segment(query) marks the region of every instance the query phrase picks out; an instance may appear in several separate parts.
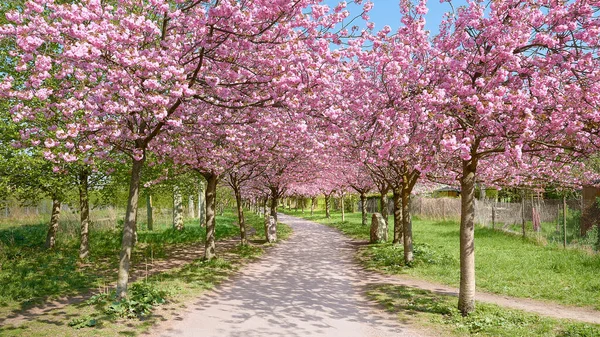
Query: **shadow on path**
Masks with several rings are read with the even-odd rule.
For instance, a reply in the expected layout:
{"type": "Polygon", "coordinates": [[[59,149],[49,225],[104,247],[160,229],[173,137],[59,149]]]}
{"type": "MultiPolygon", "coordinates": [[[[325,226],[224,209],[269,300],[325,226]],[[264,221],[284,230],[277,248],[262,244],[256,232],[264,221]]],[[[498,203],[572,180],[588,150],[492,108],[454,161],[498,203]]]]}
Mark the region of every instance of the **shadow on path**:
{"type": "Polygon", "coordinates": [[[260,261],[250,265],[234,279],[210,294],[203,297],[175,320],[160,328],[151,335],[158,336],[189,336],[250,337],[266,336],[273,337],[319,336],[370,337],[405,336],[421,336],[363,297],[366,287],[360,267],[353,260],[355,248],[348,239],[334,229],[308,221],[282,215],[279,220],[294,228],[294,235],[286,242],[274,248],[260,261]]]}

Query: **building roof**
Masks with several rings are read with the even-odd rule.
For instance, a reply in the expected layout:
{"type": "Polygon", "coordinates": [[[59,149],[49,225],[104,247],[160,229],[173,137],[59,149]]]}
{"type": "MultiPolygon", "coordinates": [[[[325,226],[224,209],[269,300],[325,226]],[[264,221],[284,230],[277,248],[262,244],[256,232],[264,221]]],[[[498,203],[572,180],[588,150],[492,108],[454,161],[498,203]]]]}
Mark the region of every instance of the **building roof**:
{"type": "Polygon", "coordinates": [[[460,192],[460,189],[454,187],[446,186],[444,187],[436,190],[433,192],[460,192]]]}

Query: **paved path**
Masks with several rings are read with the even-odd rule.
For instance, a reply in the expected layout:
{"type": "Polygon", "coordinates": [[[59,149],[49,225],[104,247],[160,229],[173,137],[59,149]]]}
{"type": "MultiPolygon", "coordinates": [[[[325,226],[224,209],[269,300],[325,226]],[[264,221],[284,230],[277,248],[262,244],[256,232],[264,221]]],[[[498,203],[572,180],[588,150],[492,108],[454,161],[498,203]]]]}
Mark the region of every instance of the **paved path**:
{"type": "Polygon", "coordinates": [[[363,297],[365,290],[364,274],[353,259],[354,249],[349,240],[337,231],[322,225],[281,214],[279,220],[295,229],[292,238],[270,250],[263,259],[246,267],[239,275],[215,291],[203,297],[176,320],[165,324],[153,332],[154,336],[169,337],[191,336],[216,337],[257,337],[262,336],[277,337],[315,336],[363,337],[424,336],[397,321],[394,316],[385,312],[363,297]]]}

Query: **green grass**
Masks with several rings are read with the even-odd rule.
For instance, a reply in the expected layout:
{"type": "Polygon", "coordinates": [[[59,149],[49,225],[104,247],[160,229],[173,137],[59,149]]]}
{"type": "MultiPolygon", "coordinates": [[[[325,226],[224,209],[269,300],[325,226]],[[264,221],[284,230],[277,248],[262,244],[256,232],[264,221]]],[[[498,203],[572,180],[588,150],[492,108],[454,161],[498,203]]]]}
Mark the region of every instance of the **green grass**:
{"type": "Polygon", "coordinates": [[[370,298],[385,306],[387,310],[396,313],[400,320],[431,329],[444,336],[479,336],[502,337],[542,337],[546,336],[567,337],[600,337],[600,326],[591,324],[575,323],[565,320],[557,320],[517,310],[507,309],[495,305],[483,303],[477,303],[477,312],[464,318],[456,308],[456,298],[448,295],[441,295],[428,291],[401,286],[387,285],[373,285],[367,293],[370,298]]]}
{"type": "MultiPolygon", "coordinates": [[[[592,252],[594,249],[598,250],[598,229],[596,225],[588,231],[586,235],[582,237],[580,233],[581,218],[580,213],[574,211],[569,213],[567,220],[567,226],[566,230],[567,234],[567,245],[571,248],[578,248],[592,252]]],[[[564,238],[564,230],[562,221],[557,231],[557,223],[541,222],[541,230],[537,232],[533,230],[533,225],[531,221],[527,221],[525,225],[526,235],[528,238],[544,244],[563,246],[564,238]]],[[[505,227],[507,230],[513,232],[517,235],[522,235],[522,224],[512,224],[505,227]]]]}
{"type": "MultiPolygon", "coordinates": [[[[487,228],[477,227],[475,235],[477,286],[479,290],[510,296],[553,301],[564,304],[600,308],[600,255],[576,249],[564,249],[556,245],[543,245],[538,242],[487,228]]],[[[369,245],[358,254],[368,267],[391,273],[401,273],[454,286],[459,285],[459,224],[453,221],[434,221],[413,219],[414,246],[416,261],[412,267],[405,266],[403,262],[403,247],[394,247],[390,244],[369,245]]],[[[346,214],[346,223],[341,223],[340,214],[334,213],[331,219],[326,219],[323,212],[316,212],[312,217],[305,214],[305,218],[333,226],[349,236],[362,240],[369,240],[369,228],[361,226],[361,213],[346,214]]],[[[390,216],[390,238],[394,219],[390,216]]],[[[303,215],[285,211],[290,214],[299,216],[303,215]]]]}
{"type": "MultiPolygon", "coordinates": [[[[91,257],[87,266],[80,267],[77,260],[79,240],[63,237],[59,230],[57,248],[49,252],[43,248],[47,227],[46,223],[41,225],[11,226],[4,225],[0,232],[0,308],[0,317],[11,311],[26,309],[31,306],[48,300],[81,293],[87,290],[106,286],[116,279],[115,269],[117,265],[121,242],[121,231],[115,230],[91,231],[90,236],[91,257]]],[[[140,230],[138,234],[138,243],[134,249],[133,264],[147,260],[168,258],[171,248],[181,245],[201,245],[205,235],[205,229],[199,226],[197,220],[186,220],[185,231],[176,231],[167,224],[158,224],[154,231],[140,230]]],[[[227,212],[222,216],[217,216],[216,236],[217,240],[239,235],[236,216],[231,212],[227,212]]],[[[256,234],[263,234],[261,218],[248,214],[249,226],[256,227],[256,234]]]]}
{"type": "MultiPolygon", "coordinates": [[[[111,292],[104,293],[87,301],[42,313],[17,326],[11,325],[0,326],[0,336],[44,336],[53,335],[76,336],[101,336],[136,335],[151,328],[154,323],[174,318],[186,302],[218,284],[238,269],[245,263],[258,257],[264,252],[262,246],[251,245],[247,246],[237,246],[226,251],[216,251],[220,258],[210,261],[196,260],[179,268],[156,274],[130,285],[131,289],[136,287],[140,289],[139,294],[133,294],[129,302],[115,304],[111,292]],[[120,317],[132,307],[136,310],[131,315],[142,319],[128,319],[120,317]],[[148,312],[141,312],[139,308],[147,308],[148,312]]],[[[169,247],[173,245],[190,244],[197,245],[203,241],[204,230],[187,223],[184,232],[171,231],[166,225],[152,232],[140,232],[138,248],[152,244],[156,247],[162,246],[168,258],[169,247]]],[[[75,293],[90,288],[85,286],[115,279],[112,272],[108,276],[88,275],[81,271],[81,278],[91,281],[82,285],[77,284],[77,277],[70,275],[63,275],[69,283],[58,289],[47,287],[41,290],[31,289],[24,290],[24,294],[43,294],[43,298],[35,298],[38,302],[50,297],[75,293]]],[[[236,217],[232,212],[227,212],[221,217],[217,217],[217,238],[231,237],[239,234],[236,217]]],[[[246,218],[248,227],[254,228],[256,234],[250,239],[256,242],[264,241],[264,230],[263,219],[247,211],[246,218]]],[[[37,269],[32,286],[47,284],[41,275],[59,274],[71,268],[76,268],[76,264],[55,262],[57,271],[50,272],[41,268],[37,269]]],[[[11,308],[21,309],[23,303],[13,291],[0,288],[6,299],[5,313],[9,315],[11,308]]],[[[104,256],[99,253],[116,254],[119,246],[114,245],[111,238],[107,238],[102,250],[97,249],[94,258],[97,265],[104,256]]],[[[30,264],[50,254],[33,245],[33,256],[22,256],[21,259],[31,259],[30,264]]],[[[76,249],[71,251],[68,242],[62,242],[55,254],[62,254],[66,257],[72,255],[76,256],[76,249]]],[[[278,233],[280,240],[290,236],[291,228],[283,224],[278,224],[278,233]]],[[[18,279],[18,275],[11,275],[9,270],[1,269],[0,275],[9,275],[9,279],[18,279]]],[[[104,232],[96,233],[99,237],[112,235],[104,232]]],[[[24,235],[30,235],[30,232],[24,231],[24,235]]],[[[23,272],[27,272],[27,268],[23,267],[23,272]]]]}
{"type": "Polygon", "coordinates": [[[280,223],[278,223],[277,226],[277,236],[278,240],[287,240],[292,234],[293,233],[292,228],[287,225],[280,223]]]}

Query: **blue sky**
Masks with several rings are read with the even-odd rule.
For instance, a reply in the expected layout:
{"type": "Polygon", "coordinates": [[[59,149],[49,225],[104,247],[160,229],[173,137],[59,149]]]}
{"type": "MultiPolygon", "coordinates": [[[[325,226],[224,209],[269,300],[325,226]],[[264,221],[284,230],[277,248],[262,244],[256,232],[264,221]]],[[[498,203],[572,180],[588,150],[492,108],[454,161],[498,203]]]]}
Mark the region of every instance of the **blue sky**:
{"type": "MultiPolygon", "coordinates": [[[[373,0],[375,6],[370,13],[371,21],[376,24],[376,30],[381,29],[383,26],[388,25],[394,30],[400,25],[399,0],[373,0]]],[[[431,31],[433,35],[437,33],[439,24],[441,21],[443,13],[450,11],[451,7],[447,2],[441,3],[437,0],[430,0],[428,3],[429,11],[426,17],[427,24],[427,28],[431,31]]],[[[348,3],[348,10],[354,15],[360,14],[362,7],[354,5],[352,0],[346,0],[348,3]]],[[[325,0],[324,2],[333,8],[340,2],[336,0],[325,0]]],[[[466,2],[463,0],[453,1],[454,6],[462,5],[466,2]]]]}

